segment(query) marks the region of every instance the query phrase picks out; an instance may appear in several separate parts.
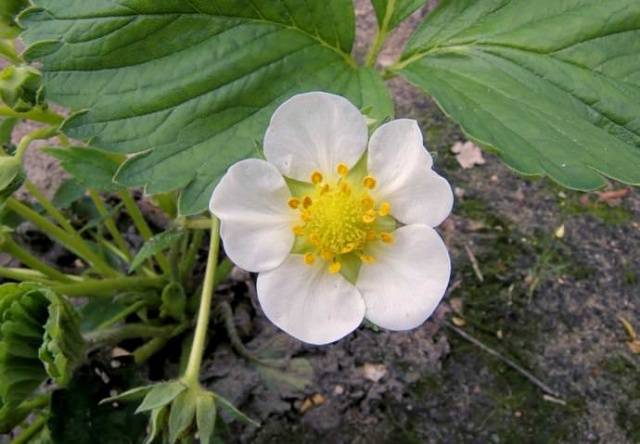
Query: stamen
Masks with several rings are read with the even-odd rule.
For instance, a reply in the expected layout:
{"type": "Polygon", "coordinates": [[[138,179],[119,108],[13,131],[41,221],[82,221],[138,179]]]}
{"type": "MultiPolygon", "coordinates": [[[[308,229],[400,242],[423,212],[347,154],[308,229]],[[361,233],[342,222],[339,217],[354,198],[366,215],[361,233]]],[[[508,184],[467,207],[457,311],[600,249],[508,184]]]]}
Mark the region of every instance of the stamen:
{"type": "Polygon", "coordinates": [[[343,182],[341,183],[340,184],[340,191],[345,194],[350,195],[351,193],[351,189],[348,183],[347,182],[343,182]]]}
{"type": "Polygon", "coordinates": [[[304,196],[302,203],[304,209],[308,209],[312,204],[313,202],[310,196],[304,196]]]}
{"type": "Polygon", "coordinates": [[[293,227],[293,231],[295,235],[300,236],[304,235],[304,228],[301,226],[298,225],[293,227]]]}
{"type": "Polygon", "coordinates": [[[391,211],[391,207],[390,203],[385,201],[386,202],[382,202],[379,209],[379,215],[384,217],[385,216],[389,215],[391,211]]]}
{"type": "Polygon", "coordinates": [[[346,254],[352,252],[355,248],[356,247],[355,243],[351,242],[352,243],[349,243],[343,248],[341,252],[342,254],[346,254]]]}
{"type": "Polygon", "coordinates": [[[363,186],[368,189],[373,189],[376,185],[376,179],[372,176],[366,176],[363,180],[363,186]]]}
{"type": "Polygon", "coordinates": [[[363,263],[367,264],[371,264],[375,262],[375,258],[373,256],[369,255],[361,255],[360,258],[363,263]]]}
{"type": "Polygon", "coordinates": [[[293,209],[297,209],[298,208],[300,204],[300,200],[298,198],[292,197],[288,200],[288,206],[293,209]]]}
{"type": "Polygon", "coordinates": [[[392,234],[387,232],[382,232],[381,234],[380,232],[380,237],[383,242],[389,244],[393,242],[394,240],[394,238],[392,234]]]}
{"type": "Polygon", "coordinates": [[[362,217],[363,222],[370,224],[374,222],[376,218],[376,212],[372,209],[368,209],[362,217]]]}
{"type": "Polygon", "coordinates": [[[307,252],[309,253],[305,253],[304,258],[304,263],[307,265],[312,265],[315,261],[315,256],[313,253],[307,252]]]}
{"type": "Polygon", "coordinates": [[[332,261],[333,259],[333,255],[330,251],[324,250],[326,251],[322,251],[321,254],[322,258],[326,261],[332,261]]]}
{"type": "Polygon", "coordinates": [[[318,171],[314,171],[311,175],[311,182],[314,184],[319,184],[323,179],[322,173],[321,173],[318,171]]]}
{"type": "Polygon", "coordinates": [[[368,241],[372,241],[377,239],[377,235],[375,230],[372,230],[368,232],[366,237],[368,241]]]}
{"type": "Polygon", "coordinates": [[[338,273],[341,269],[341,263],[337,261],[334,260],[329,266],[329,272],[333,274],[338,273]]]}
{"type": "Polygon", "coordinates": [[[326,184],[322,184],[320,188],[320,192],[321,194],[325,194],[330,191],[331,188],[330,185],[325,183],[326,184]]]}
{"type": "Polygon", "coordinates": [[[369,196],[364,196],[366,197],[362,198],[362,204],[365,209],[369,209],[373,208],[374,204],[374,200],[369,196]]]}
{"type": "Polygon", "coordinates": [[[347,165],[343,163],[341,163],[337,165],[337,170],[338,174],[342,177],[345,177],[348,173],[349,169],[347,165]]]}

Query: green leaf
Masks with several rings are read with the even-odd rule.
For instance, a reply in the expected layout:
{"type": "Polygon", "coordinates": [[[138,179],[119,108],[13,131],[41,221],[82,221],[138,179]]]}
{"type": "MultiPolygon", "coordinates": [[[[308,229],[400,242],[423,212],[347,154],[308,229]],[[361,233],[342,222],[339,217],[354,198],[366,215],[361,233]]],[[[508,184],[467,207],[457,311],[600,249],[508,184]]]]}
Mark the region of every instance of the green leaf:
{"type": "Polygon", "coordinates": [[[80,327],[80,332],[87,333],[96,329],[106,321],[110,320],[127,308],[134,301],[128,300],[123,300],[118,297],[114,299],[101,297],[99,298],[92,298],[78,309],[81,318],[80,327]]]}
{"type": "Polygon", "coordinates": [[[53,197],[52,202],[55,207],[61,209],[66,209],[70,208],[72,204],[80,199],[85,195],[86,189],[79,182],[74,179],[65,180],[56,191],[53,197]]]}
{"type": "Polygon", "coordinates": [[[59,444],[85,444],[89,443],[110,444],[138,444],[143,441],[147,422],[146,417],[134,414],[135,404],[121,403],[116,406],[112,403],[100,405],[98,401],[108,395],[110,391],[134,379],[133,368],[126,366],[116,369],[90,366],[86,366],[79,369],[66,389],[57,390],[53,392],[51,402],[51,413],[47,424],[51,434],[53,442],[59,444]],[[105,383],[102,377],[108,378],[109,382],[105,383]]]}
{"type": "Polygon", "coordinates": [[[214,2],[203,0],[128,1],[125,5],[115,0],[35,0],[36,8],[21,16],[21,23],[27,27],[23,37],[30,46],[25,53],[26,58],[40,60],[47,93],[51,99],[75,110],[84,110],[66,121],[62,129],[72,137],[91,141],[92,145],[120,153],[139,153],[125,161],[115,180],[127,186],[145,186],[148,194],[184,189],[178,202],[181,214],[194,214],[205,210],[216,182],[232,163],[255,154],[255,146],[262,138],[272,113],[279,104],[296,93],[321,89],[344,95],[361,108],[373,104],[372,117],[379,119],[387,117],[393,108],[382,78],[372,70],[357,67],[350,55],[354,36],[354,13],[352,0],[335,0],[328,2],[253,0],[214,2]]]}
{"type": "Polygon", "coordinates": [[[147,394],[140,405],[137,407],[136,413],[147,411],[159,408],[168,404],[187,388],[185,385],[178,381],[172,381],[155,385],[147,394]]]}
{"type": "Polygon", "coordinates": [[[188,389],[178,395],[171,404],[168,422],[169,436],[169,442],[172,444],[176,443],[189,428],[191,425],[195,417],[197,397],[198,397],[198,390],[188,389]]]}
{"type": "Polygon", "coordinates": [[[604,176],[635,185],[640,185],[640,2],[632,0],[541,0],[534,2],[526,0],[445,0],[414,33],[397,68],[411,82],[432,95],[447,114],[459,122],[468,136],[484,147],[497,152],[508,165],[524,175],[547,175],[561,185],[578,190],[592,190],[605,184],[604,176]]]}
{"type": "Polygon", "coordinates": [[[79,332],[78,318],[73,308],[64,298],[45,288],[34,284],[5,284],[0,286],[0,399],[3,403],[14,405],[24,400],[49,376],[57,383],[63,385],[67,383],[74,369],[84,358],[84,342],[79,332]]]}
{"type": "Polygon", "coordinates": [[[17,36],[19,32],[19,27],[15,21],[16,15],[22,10],[27,7],[29,3],[28,0],[3,0],[0,3],[0,38],[12,38],[17,36]]]}
{"type": "Polygon", "coordinates": [[[43,151],[59,160],[63,168],[76,180],[85,187],[94,189],[98,191],[112,192],[123,188],[114,182],[113,178],[123,159],[123,156],[111,154],[94,148],[84,147],[57,147],[55,148],[42,148],[43,151]]]}
{"type": "Polygon", "coordinates": [[[217,416],[217,411],[214,397],[211,393],[202,392],[198,397],[196,401],[196,420],[199,438],[201,444],[209,444],[213,441],[217,416]]]}
{"type": "Polygon", "coordinates": [[[370,0],[374,8],[379,27],[384,23],[386,16],[387,18],[387,25],[386,29],[390,30],[396,27],[401,22],[427,2],[424,0],[370,0]]]}
{"type": "Polygon", "coordinates": [[[252,419],[243,413],[239,410],[229,401],[218,394],[214,394],[216,403],[218,405],[224,410],[233,418],[254,426],[259,427],[260,423],[252,419]]]}
{"type": "Polygon", "coordinates": [[[169,248],[173,243],[177,241],[183,236],[183,232],[170,230],[156,235],[144,243],[132,261],[129,269],[129,273],[133,272],[143,264],[146,260],[159,253],[169,248]]]}
{"type": "Polygon", "coordinates": [[[22,165],[19,159],[15,157],[11,156],[0,156],[0,190],[4,190],[9,187],[13,183],[15,179],[20,173],[22,169],[22,165]]]}

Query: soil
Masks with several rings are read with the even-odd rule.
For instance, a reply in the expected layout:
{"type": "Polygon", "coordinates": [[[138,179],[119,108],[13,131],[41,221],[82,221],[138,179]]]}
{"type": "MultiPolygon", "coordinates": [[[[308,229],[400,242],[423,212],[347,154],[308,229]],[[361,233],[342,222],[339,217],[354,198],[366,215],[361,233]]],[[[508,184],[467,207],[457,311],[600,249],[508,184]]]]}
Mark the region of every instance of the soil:
{"type": "MultiPolygon", "coordinates": [[[[220,317],[212,325],[212,340],[203,364],[204,384],[233,401],[242,411],[263,423],[261,428],[230,422],[229,442],[274,443],[588,443],[640,443],[640,356],[631,352],[620,318],[626,319],[640,331],[640,194],[636,188],[620,199],[602,201],[597,193],[583,194],[562,189],[545,179],[526,179],[513,173],[493,155],[484,154],[485,164],[463,170],[450,147],[465,138],[458,126],[448,120],[431,99],[398,78],[388,82],[397,104],[396,115],[416,119],[424,131],[426,147],[434,156],[436,168],[455,187],[456,203],[452,215],[439,229],[452,255],[453,271],[449,293],[432,319],[410,332],[386,332],[367,324],[337,343],[322,347],[306,346],[278,331],[264,317],[255,296],[255,277],[236,269],[218,291],[216,300],[230,303],[236,335],[231,335],[220,317]],[[557,393],[549,397],[526,376],[457,334],[453,324],[536,376],[557,393]],[[249,352],[289,367],[263,366],[245,358],[228,344],[230,339],[244,343],[249,352]]],[[[64,178],[52,160],[32,153],[28,165],[30,178],[51,193],[64,178]]],[[[434,3],[430,4],[410,17],[389,41],[379,60],[384,65],[396,59],[407,36],[434,3]]],[[[368,1],[357,0],[358,36],[355,55],[362,59],[376,26],[368,1]]],[[[177,363],[159,358],[151,362],[148,375],[155,379],[173,376],[177,363]]],[[[611,183],[610,189],[622,189],[621,184],[611,183]]]]}

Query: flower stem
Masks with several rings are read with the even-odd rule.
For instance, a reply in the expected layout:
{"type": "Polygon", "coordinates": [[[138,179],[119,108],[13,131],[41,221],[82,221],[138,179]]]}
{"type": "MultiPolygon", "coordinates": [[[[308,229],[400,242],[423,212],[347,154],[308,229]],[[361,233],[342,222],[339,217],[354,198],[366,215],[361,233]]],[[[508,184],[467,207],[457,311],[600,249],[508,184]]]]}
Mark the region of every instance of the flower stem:
{"type": "Polygon", "coordinates": [[[105,226],[111,235],[116,245],[121,251],[128,262],[131,262],[131,255],[129,249],[129,247],[116,225],[113,217],[109,212],[99,194],[93,189],[88,190],[89,195],[95,206],[98,212],[103,219],[105,226]]]}
{"type": "Polygon", "coordinates": [[[219,220],[214,216],[211,217],[211,229],[209,250],[199,310],[195,332],[190,355],[184,377],[185,382],[190,385],[197,385],[199,381],[200,368],[204,351],[209,320],[218,258],[219,242],[219,220]]]}
{"type": "Polygon", "coordinates": [[[0,238],[0,248],[18,260],[23,264],[34,270],[38,271],[52,279],[63,282],[73,282],[70,278],[64,274],[37,258],[24,248],[18,244],[7,234],[6,234],[0,238]]]}
{"type": "MultiPolygon", "coordinates": [[[[146,242],[153,237],[153,233],[146,221],[140,209],[128,191],[121,191],[117,193],[121,199],[136,228],[146,242]]],[[[155,255],[156,258],[160,267],[165,274],[170,274],[171,270],[171,266],[167,258],[161,252],[155,255]]]]}
{"type": "Polygon", "coordinates": [[[379,24],[374,41],[367,55],[365,63],[367,67],[372,67],[374,66],[380,51],[385,41],[389,31],[388,27],[394,11],[396,0],[389,0],[387,3],[387,7],[381,24],[379,24]]]}
{"type": "Polygon", "coordinates": [[[16,117],[22,119],[31,120],[52,125],[59,125],[64,119],[63,117],[49,110],[44,110],[39,108],[35,108],[26,112],[17,112],[5,105],[0,105],[0,116],[7,117],[16,117]]]}
{"type": "Polygon", "coordinates": [[[24,184],[27,190],[54,220],[68,232],[74,235],[79,235],[67,219],[49,200],[37,187],[34,183],[27,179],[24,184]]]}
{"type": "Polygon", "coordinates": [[[71,297],[87,297],[108,295],[120,290],[148,289],[149,288],[162,288],[166,283],[166,278],[161,276],[156,277],[120,277],[97,280],[90,279],[78,282],[67,284],[57,284],[50,286],[53,290],[71,297]]]}
{"type": "Polygon", "coordinates": [[[102,344],[116,344],[126,339],[163,337],[172,333],[175,329],[177,325],[154,326],[142,323],[132,323],[108,329],[94,331],[83,336],[89,345],[102,344]]]}
{"type": "Polygon", "coordinates": [[[98,273],[108,277],[116,277],[120,274],[115,270],[104,260],[90,248],[80,236],[68,233],[14,198],[10,197],[6,202],[6,206],[23,218],[33,223],[46,234],[60,242],[66,248],[72,251],[80,257],[87,261],[98,273]]]}
{"type": "Polygon", "coordinates": [[[96,330],[101,330],[110,327],[120,321],[124,319],[128,316],[145,307],[148,303],[145,301],[139,301],[134,303],[127,307],[123,310],[110,319],[106,320],[97,327],[96,330]]]}

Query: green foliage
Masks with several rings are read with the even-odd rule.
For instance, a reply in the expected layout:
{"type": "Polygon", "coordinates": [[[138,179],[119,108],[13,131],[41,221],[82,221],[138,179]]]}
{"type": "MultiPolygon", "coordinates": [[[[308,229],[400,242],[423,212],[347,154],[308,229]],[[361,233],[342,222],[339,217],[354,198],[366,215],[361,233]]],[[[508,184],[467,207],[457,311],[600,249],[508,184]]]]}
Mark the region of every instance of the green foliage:
{"type": "Polygon", "coordinates": [[[414,33],[397,68],[407,79],[433,96],[446,113],[459,122],[470,137],[486,148],[497,151],[508,165],[525,175],[547,175],[565,187],[588,191],[603,185],[605,176],[630,184],[640,184],[640,74],[640,3],[633,0],[543,0],[532,2],[525,0],[444,0],[414,33]]]}
{"type": "Polygon", "coordinates": [[[0,39],[7,38],[12,38],[17,36],[20,30],[15,20],[16,15],[22,10],[28,6],[28,0],[3,0],[0,4],[0,39]]]}
{"type": "Polygon", "coordinates": [[[424,0],[370,0],[374,8],[379,28],[385,21],[385,17],[387,17],[387,29],[392,29],[414,12],[420,7],[425,5],[426,1],[424,0]]]}
{"type": "Polygon", "coordinates": [[[67,383],[74,369],[84,358],[84,343],[79,333],[78,318],[72,306],[64,299],[46,288],[31,284],[5,284],[0,287],[0,400],[5,404],[16,405],[27,398],[47,377],[51,377],[57,383],[63,385],[67,383]]]}
{"type": "Polygon", "coordinates": [[[255,154],[255,145],[262,137],[270,116],[278,105],[295,93],[314,90],[325,90],[343,94],[359,106],[372,106],[372,117],[380,119],[393,114],[393,105],[380,75],[369,68],[358,68],[350,57],[354,33],[354,14],[352,1],[279,3],[268,0],[211,3],[203,0],[189,2],[174,0],[159,2],[130,1],[126,6],[113,0],[92,1],[40,0],[33,2],[39,7],[24,14],[20,21],[28,28],[22,36],[30,46],[24,56],[42,61],[44,79],[51,99],[75,110],[89,109],[66,120],[63,129],[73,138],[91,139],[92,145],[115,152],[140,154],[126,161],[118,173],[116,181],[127,186],[145,186],[149,194],[184,188],[179,203],[181,214],[195,214],[205,209],[216,181],[232,163],[255,154]]]}
{"type": "Polygon", "coordinates": [[[0,99],[10,108],[18,112],[26,112],[36,106],[44,104],[44,91],[41,74],[37,69],[29,66],[17,66],[9,65],[0,72],[0,99]]]}
{"type": "Polygon", "coordinates": [[[183,233],[179,231],[166,231],[154,236],[146,242],[138,252],[132,261],[128,271],[131,273],[137,269],[147,260],[159,253],[168,249],[183,236],[183,233]]]}
{"type": "Polygon", "coordinates": [[[98,191],[107,192],[117,191],[122,187],[113,182],[113,177],[116,173],[118,168],[122,162],[124,156],[111,154],[94,148],[84,147],[63,147],[58,148],[44,148],[43,151],[59,160],[62,166],[76,181],[84,186],[98,191]]]}
{"type": "Polygon", "coordinates": [[[137,444],[141,442],[145,433],[146,419],[142,416],[134,414],[135,406],[127,403],[119,403],[99,404],[98,401],[109,394],[115,384],[130,383],[133,376],[131,367],[125,367],[119,370],[117,375],[111,369],[107,375],[106,369],[94,368],[87,366],[78,371],[66,389],[57,390],[52,394],[51,407],[51,413],[47,425],[54,443],[75,444],[85,444],[93,442],[103,444],[137,444]],[[109,382],[105,383],[106,378],[109,382]]]}
{"type": "Polygon", "coordinates": [[[185,313],[187,302],[187,298],[183,286],[177,282],[170,282],[163,290],[161,296],[160,317],[165,318],[169,317],[181,321],[185,321],[185,313]]]}
{"type": "Polygon", "coordinates": [[[19,119],[15,118],[8,118],[0,120],[0,146],[6,150],[10,145],[12,138],[12,133],[15,126],[19,123],[19,119]]]}
{"type": "Polygon", "coordinates": [[[56,191],[52,199],[52,203],[56,208],[63,209],[69,209],[73,203],[81,199],[86,194],[86,190],[79,182],[74,179],[65,180],[56,191]]]}

